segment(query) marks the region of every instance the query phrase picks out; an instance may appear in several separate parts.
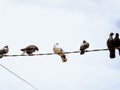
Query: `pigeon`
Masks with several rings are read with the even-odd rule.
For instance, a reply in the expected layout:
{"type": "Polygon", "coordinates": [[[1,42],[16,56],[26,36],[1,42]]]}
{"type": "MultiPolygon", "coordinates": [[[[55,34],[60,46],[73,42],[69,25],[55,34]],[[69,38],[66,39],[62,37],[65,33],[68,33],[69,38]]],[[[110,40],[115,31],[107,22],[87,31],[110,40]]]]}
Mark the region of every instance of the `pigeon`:
{"type": "Polygon", "coordinates": [[[23,53],[22,56],[25,52],[26,53],[30,56],[34,55],[33,54],[33,52],[38,51],[39,51],[39,48],[37,46],[33,45],[31,45],[27,46],[26,48],[24,48],[20,50],[24,52],[23,53]]]}
{"type": "Polygon", "coordinates": [[[67,60],[66,54],[65,56],[63,49],[59,46],[59,43],[56,43],[53,48],[53,51],[54,53],[59,55],[60,56],[61,56],[62,61],[64,62],[68,61],[67,60]]]}
{"type": "Polygon", "coordinates": [[[115,48],[118,49],[119,53],[120,56],[120,50],[119,46],[120,48],[120,43],[119,34],[117,32],[114,39],[115,44],[115,48]]]}
{"type": "Polygon", "coordinates": [[[84,54],[86,49],[89,48],[89,43],[84,40],[83,41],[83,42],[80,47],[80,53],[81,55],[84,54]]]}
{"type": "Polygon", "coordinates": [[[110,33],[109,37],[107,41],[107,46],[110,53],[109,57],[112,59],[115,58],[115,43],[113,37],[114,33],[110,33]]]}
{"type": "Polygon", "coordinates": [[[9,51],[9,50],[8,46],[4,46],[1,50],[0,48],[0,58],[4,57],[2,56],[8,53],[9,51]]]}

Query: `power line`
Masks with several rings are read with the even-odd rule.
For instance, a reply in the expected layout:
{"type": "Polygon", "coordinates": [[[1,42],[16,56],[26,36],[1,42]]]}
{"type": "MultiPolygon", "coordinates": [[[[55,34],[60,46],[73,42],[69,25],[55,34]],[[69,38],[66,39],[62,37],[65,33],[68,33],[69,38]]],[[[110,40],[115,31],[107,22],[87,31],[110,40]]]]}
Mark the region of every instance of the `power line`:
{"type": "Polygon", "coordinates": [[[109,49],[95,49],[93,50],[86,50],[86,52],[90,52],[101,51],[105,51],[109,49]]]}
{"type": "Polygon", "coordinates": [[[38,88],[37,88],[33,85],[24,79],[19,76],[9,69],[1,64],[0,65],[1,67],[5,69],[12,74],[27,84],[36,90],[38,90],[38,88]]]}
{"type": "MultiPolygon", "coordinates": [[[[38,88],[37,88],[33,85],[24,79],[19,76],[9,69],[1,64],[0,65],[0,66],[4,68],[5,69],[18,78],[27,84],[32,87],[36,90],[38,90],[38,88]]],[[[55,55],[55,53],[41,53],[39,54],[34,54],[31,56],[36,56],[49,55],[55,55]]],[[[105,51],[109,49],[95,49],[93,50],[87,50],[84,52],[92,52],[101,51],[105,51]]],[[[21,54],[22,55],[4,55],[4,57],[12,57],[23,56],[27,56],[29,55],[25,55],[21,54]]],[[[64,52],[64,54],[78,53],[80,53],[80,51],[72,51],[68,52],[64,52]]]]}
{"type": "MultiPolygon", "coordinates": [[[[49,55],[55,55],[55,53],[40,53],[38,54],[34,54],[31,56],[36,56],[49,55]]],[[[90,52],[101,51],[105,51],[109,49],[95,49],[93,50],[87,50],[84,52],[90,52]]],[[[21,54],[19,55],[15,54],[17,55],[4,55],[4,57],[12,57],[23,56],[27,56],[29,55],[25,55],[21,54]]],[[[68,52],[64,52],[64,54],[79,53],[81,52],[79,51],[72,51],[68,52]]]]}

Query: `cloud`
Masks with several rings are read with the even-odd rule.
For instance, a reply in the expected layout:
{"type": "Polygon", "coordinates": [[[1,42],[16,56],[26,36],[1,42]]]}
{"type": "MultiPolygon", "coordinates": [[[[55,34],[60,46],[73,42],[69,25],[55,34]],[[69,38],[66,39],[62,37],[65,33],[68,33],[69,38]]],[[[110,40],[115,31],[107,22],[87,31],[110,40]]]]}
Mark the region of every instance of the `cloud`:
{"type": "MultiPolygon", "coordinates": [[[[0,37],[1,39],[1,46],[7,43],[10,45],[10,54],[21,54],[20,48],[27,46],[29,44],[33,44],[37,45],[41,51],[37,53],[49,52],[53,52],[52,50],[54,43],[59,42],[65,51],[79,50],[79,46],[84,39],[90,43],[90,49],[102,48],[106,48],[106,41],[110,32],[113,31],[117,32],[116,21],[119,21],[119,14],[118,10],[120,9],[118,5],[119,1],[107,0],[106,1],[102,0],[61,0],[29,0],[11,0],[10,2],[4,1],[0,1],[1,7],[0,21],[2,33],[0,37]]],[[[68,55],[68,62],[64,64],[61,61],[60,57],[55,55],[51,56],[29,57],[5,58],[0,62],[2,63],[27,80],[32,82],[44,90],[50,90],[48,89],[55,90],[81,90],[79,89],[86,90],[114,90],[115,86],[117,90],[119,87],[119,75],[120,77],[119,68],[119,61],[118,57],[114,60],[109,59],[109,52],[97,52],[85,53],[85,55],[81,56],[78,54],[72,54],[68,55]]],[[[9,80],[3,78],[8,77],[9,73],[2,73],[2,78],[1,78],[4,83],[7,82],[7,87],[0,87],[5,88],[17,88],[12,84],[16,83],[14,77],[9,80]]],[[[20,89],[21,90],[26,90],[26,87],[21,87],[21,83],[17,83],[20,89]]]]}
{"type": "Polygon", "coordinates": [[[78,10],[82,10],[90,12],[91,11],[95,11],[96,13],[96,11],[101,13],[102,10],[104,13],[109,12],[118,12],[119,8],[120,8],[119,3],[120,1],[118,0],[104,0],[106,1],[100,0],[83,0],[85,1],[81,0],[16,0],[16,2],[29,3],[33,4],[31,3],[33,3],[37,5],[40,5],[40,7],[43,6],[47,7],[47,5],[50,9],[50,7],[57,8],[59,7],[64,9],[65,8],[76,10],[76,9],[78,10]],[[104,12],[105,11],[107,12],[104,12]]]}

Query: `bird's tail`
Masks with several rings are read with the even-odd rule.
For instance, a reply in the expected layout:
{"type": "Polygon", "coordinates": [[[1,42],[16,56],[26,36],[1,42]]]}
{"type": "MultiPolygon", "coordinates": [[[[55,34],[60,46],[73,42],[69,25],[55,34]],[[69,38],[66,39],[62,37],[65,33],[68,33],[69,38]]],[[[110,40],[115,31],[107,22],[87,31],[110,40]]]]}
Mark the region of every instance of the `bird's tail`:
{"type": "Polygon", "coordinates": [[[0,50],[0,58],[2,58],[4,53],[3,50],[0,50]]]}
{"type": "Polygon", "coordinates": [[[81,55],[85,53],[85,51],[84,50],[80,50],[80,53],[81,55]]]}
{"type": "Polygon", "coordinates": [[[62,54],[63,55],[60,55],[63,62],[66,62],[67,60],[67,59],[66,55],[62,54]]]}
{"type": "Polygon", "coordinates": [[[115,50],[110,50],[110,58],[113,58],[111,59],[115,58],[115,50]]]}
{"type": "Polygon", "coordinates": [[[4,57],[3,56],[3,54],[0,54],[0,58],[4,57]]]}

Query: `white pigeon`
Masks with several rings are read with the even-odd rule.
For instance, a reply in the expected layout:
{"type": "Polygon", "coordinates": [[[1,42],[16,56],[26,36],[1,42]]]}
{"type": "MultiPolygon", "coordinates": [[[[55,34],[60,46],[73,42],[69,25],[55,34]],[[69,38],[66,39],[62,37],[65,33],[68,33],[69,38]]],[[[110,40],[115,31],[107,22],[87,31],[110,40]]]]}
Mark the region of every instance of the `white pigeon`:
{"type": "Polygon", "coordinates": [[[63,49],[59,46],[59,43],[56,43],[53,48],[53,52],[58,55],[61,56],[62,61],[64,62],[68,61],[67,60],[66,54],[65,56],[63,49]]]}
{"type": "Polygon", "coordinates": [[[30,56],[33,55],[33,52],[38,51],[39,51],[39,48],[37,46],[33,45],[30,45],[25,48],[21,49],[22,52],[23,50],[23,54],[26,53],[30,56]]]}
{"type": "Polygon", "coordinates": [[[81,55],[84,54],[86,49],[89,48],[89,43],[84,40],[80,47],[80,53],[81,55]]]}
{"type": "Polygon", "coordinates": [[[4,46],[1,50],[0,48],[0,58],[4,57],[2,56],[8,53],[9,51],[9,50],[8,46],[4,46]]]}

